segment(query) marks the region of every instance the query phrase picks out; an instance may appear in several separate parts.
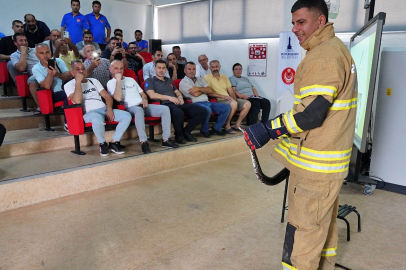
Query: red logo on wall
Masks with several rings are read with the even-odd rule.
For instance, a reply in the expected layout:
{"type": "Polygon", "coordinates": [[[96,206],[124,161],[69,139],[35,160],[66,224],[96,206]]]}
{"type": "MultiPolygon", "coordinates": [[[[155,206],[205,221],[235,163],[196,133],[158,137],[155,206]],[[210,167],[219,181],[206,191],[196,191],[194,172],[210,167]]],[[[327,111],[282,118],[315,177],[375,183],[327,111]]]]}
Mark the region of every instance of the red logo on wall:
{"type": "Polygon", "coordinates": [[[77,22],[81,22],[81,19],[79,18],[78,17],[77,22]]]}
{"type": "Polygon", "coordinates": [[[293,68],[287,67],[289,68],[284,69],[281,76],[282,78],[282,80],[285,84],[290,85],[293,83],[294,83],[295,71],[293,68]]]}
{"type": "Polygon", "coordinates": [[[249,49],[249,58],[252,59],[266,59],[267,51],[267,47],[263,45],[259,44],[255,45],[251,45],[249,49]]]}

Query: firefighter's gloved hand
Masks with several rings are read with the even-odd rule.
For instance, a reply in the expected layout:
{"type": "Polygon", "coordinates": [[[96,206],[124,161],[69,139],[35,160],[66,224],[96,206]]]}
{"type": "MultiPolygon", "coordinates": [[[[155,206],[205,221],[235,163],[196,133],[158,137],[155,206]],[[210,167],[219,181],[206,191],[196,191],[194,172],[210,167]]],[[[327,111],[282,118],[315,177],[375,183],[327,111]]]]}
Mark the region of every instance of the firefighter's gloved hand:
{"type": "Polygon", "coordinates": [[[265,145],[271,138],[270,134],[269,134],[266,126],[262,123],[258,123],[248,127],[244,132],[244,138],[248,146],[253,150],[258,149],[265,145]]]}
{"type": "Polygon", "coordinates": [[[244,132],[244,138],[248,146],[253,150],[258,149],[265,145],[270,139],[278,139],[279,137],[288,133],[287,128],[283,126],[273,129],[271,127],[271,122],[269,121],[265,124],[261,123],[255,124],[247,128],[244,132]]]}

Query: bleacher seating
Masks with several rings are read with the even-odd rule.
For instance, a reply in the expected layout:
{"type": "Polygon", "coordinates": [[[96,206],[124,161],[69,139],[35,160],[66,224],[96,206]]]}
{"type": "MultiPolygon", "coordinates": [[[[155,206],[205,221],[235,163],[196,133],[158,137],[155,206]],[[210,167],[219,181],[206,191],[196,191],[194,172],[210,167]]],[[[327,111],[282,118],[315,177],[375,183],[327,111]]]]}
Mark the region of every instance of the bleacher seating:
{"type": "Polygon", "coordinates": [[[0,84],[3,84],[3,92],[4,96],[7,96],[7,84],[9,81],[9,74],[7,68],[7,61],[3,60],[1,61],[0,62],[0,84]]]}
{"type": "MultiPolygon", "coordinates": [[[[66,119],[68,126],[68,132],[72,135],[74,135],[75,150],[73,150],[70,152],[80,155],[85,155],[85,153],[80,150],[80,146],[79,135],[83,135],[85,131],[91,131],[92,123],[85,123],[83,119],[83,110],[81,104],[74,104],[68,99],[70,105],[65,107],[64,108],[66,119]]],[[[148,140],[156,142],[159,141],[154,138],[154,126],[161,124],[161,117],[151,117],[147,116],[144,118],[145,124],[149,125],[149,136],[148,140]]],[[[119,123],[115,121],[105,121],[106,127],[113,127],[119,123]]],[[[126,110],[122,101],[121,103],[117,105],[117,109],[126,110]]],[[[131,123],[134,123],[134,118],[132,118],[131,123]]]]}

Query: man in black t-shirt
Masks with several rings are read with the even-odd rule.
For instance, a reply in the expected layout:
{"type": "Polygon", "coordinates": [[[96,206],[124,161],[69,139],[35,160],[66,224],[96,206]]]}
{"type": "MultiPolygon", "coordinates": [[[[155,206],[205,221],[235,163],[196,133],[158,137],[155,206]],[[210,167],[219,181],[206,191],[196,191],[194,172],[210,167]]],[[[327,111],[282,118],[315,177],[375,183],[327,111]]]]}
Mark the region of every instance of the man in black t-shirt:
{"type": "Polygon", "coordinates": [[[125,69],[128,68],[128,62],[127,62],[124,48],[122,48],[121,43],[120,43],[118,38],[114,37],[110,38],[110,39],[105,51],[104,50],[101,54],[101,58],[105,58],[109,60],[111,62],[110,63],[115,60],[122,60],[125,69]]]}
{"type": "Polygon", "coordinates": [[[130,69],[134,71],[135,72],[138,79],[138,71],[142,69],[145,64],[146,63],[144,58],[139,54],[139,50],[137,46],[134,42],[130,42],[128,45],[128,48],[129,54],[126,54],[126,56],[128,63],[128,69],[130,69]]]}
{"type": "Polygon", "coordinates": [[[24,25],[24,31],[26,35],[27,39],[31,39],[35,44],[41,43],[45,40],[46,40],[50,39],[50,30],[49,28],[44,22],[36,20],[35,16],[31,14],[26,14],[24,17],[25,24],[24,25]]]}
{"type": "Polygon", "coordinates": [[[185,65],[181,64],[179,64],[175,54],[173,53],[171,53],[167,55],[168,69],[170,76],[173,79],[171,80],[182,79],[185,77],[185,71],[184,73],[185,65]]]}
{"type": "MultiPolygon", "coordinates": [[[[0,41],[0,60],[4,60],[9,61],[10,59],[10,55],[16,51],[17,51],[17,47],[14,42],[13,37],[14,36],[5,36],[7,37],[3,37],[0,41]]],[[[23,33],[24,31],[24,27],[22,22],[18,20],[14,20],[12,23],[12,28],[14,32],[14,34],[19,33],[23,33]]],[[[35,48],[35,45],[33,41],[29,40],[28,41],[28,47],[33,48],[35,48]]]]}

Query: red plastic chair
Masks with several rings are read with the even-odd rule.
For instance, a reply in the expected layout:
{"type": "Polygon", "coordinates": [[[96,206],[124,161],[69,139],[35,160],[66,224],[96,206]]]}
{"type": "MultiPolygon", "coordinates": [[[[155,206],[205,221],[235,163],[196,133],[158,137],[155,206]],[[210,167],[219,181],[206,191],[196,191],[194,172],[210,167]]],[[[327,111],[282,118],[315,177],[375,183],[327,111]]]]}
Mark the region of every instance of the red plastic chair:
{"type": "Polygon", "coordinates": [[[123,75],[126,77],[130,77],[133,78],[139,85],[139,81],[137,77],[135,72],[133,70],[129,69],[124,69],[124,71],[123,75]]]}
{"type": "Polygon", "coordinates": [[[178,80],[174,80],[173,82],[176,88],[179,90],[179,85],[181,81],[181,79],[176,79],[178,80]]]}
{"type": "Polygon", "coordinates": [[[20,111],[29,112],[27,106],[26,97],[30,95],[28,83],[27,82],[28,78],[28,74],[27,73],[23,73],[15,76],[15,80],[17,88],[18,93],[21,98],[22,96],[23,109],[20,111]]]}
{"type": "Polygon", "coordinates": [[[50,127],[50,119],[49,115],[53,113],[54,113],[54,109],[57,108],[61,107],[65,104],[63,103],[65,102],[61,101],[54,103],[52,97],[52,91],[51,89],[39,88],[41,89],[37,89],[37,94],[39,105],[38,103],[41,112],[45,117],[46,126],[44,130],[51,131],[56,131],[50,127]]]}
{"type": "Polygon", "coordinates": [[[142,84],[144,82],[143,75],[143,69],[140,69],[138,72],[139,84],[142,84]]]}
{"type": "Polygon", "coordinates": [[[144,59],[146,63],[152,62],[153,61],[152,56],[152,54],[148,52],[139,52],[139,53],[144,59]]]}
{"type": "Polygon", "coordinates": [[[7,61],[3,60],[1,61],[0,62],[0,84],[4,84],[3,85],[4,96],[7,96],[7,84],[9,81],[9,74],[7,68],[7,61]]]}

